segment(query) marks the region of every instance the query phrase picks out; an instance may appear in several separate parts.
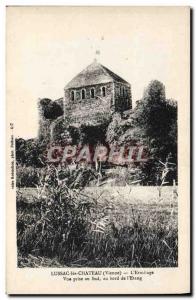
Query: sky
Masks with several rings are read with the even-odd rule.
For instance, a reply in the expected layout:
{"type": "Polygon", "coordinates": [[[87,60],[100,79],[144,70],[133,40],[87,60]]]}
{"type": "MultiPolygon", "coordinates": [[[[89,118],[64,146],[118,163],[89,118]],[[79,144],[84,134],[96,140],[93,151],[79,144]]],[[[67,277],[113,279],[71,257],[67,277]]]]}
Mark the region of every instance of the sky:
{"type": "Polygon", "coordinates": [[[187,8],[171,7],[133,8],[79,7],[8,7],[7,12],[7,108],[10,122],[15,122],[15,135],[24,138],[36,137],[38,128],[38,117],[37,102],[39,98],[49,98],[53,100],[63,97],[63,88],[69,81],[96,58],[99,62],[119,75],[131,84],[133,103],[142,97],[144,89],[152,79],[160,80],[165,85],[167,98],[172,98],[180,101],[185,95],[182,82],[187,80],[187,68],[189,61],[188,51],[189,43],[188,21],[189,17],[189,12],[187,8]],[[97,49],[101,54],[96,55],[97,49]]]}

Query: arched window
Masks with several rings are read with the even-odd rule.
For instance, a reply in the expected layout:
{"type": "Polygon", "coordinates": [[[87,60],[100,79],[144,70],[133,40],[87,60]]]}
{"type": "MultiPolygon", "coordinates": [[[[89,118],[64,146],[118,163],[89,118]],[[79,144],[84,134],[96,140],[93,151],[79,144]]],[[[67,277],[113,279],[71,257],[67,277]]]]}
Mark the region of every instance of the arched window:
{"type": "Polygon", "coordinates": [[[120,90],[120,96],[124,95],[123,94],[123,87],[121,85],[120,90]]]}
{"type": "Polygon", "coordinates": [[[73,91],[71,91],[71,100],[74,101],[75,99],[75,92],[73,91]]]}
{"type": "Polygon", "coordinates": [[[122,90],[122,95],[124,98],[125,94],[125,87],[123,85],[122,90]]]}
{"type": "Polygon", "coordinates": [[[93,87],[90,92],[91,92],[91,98],[94,98],[95,96],[95,91],[93,87]]]}
{"type": "Polygon", "coordinates": [[[121,86],[120,91],[121,96],[125,97],[126,95],[126,91],[124,86],[121,86]]]}
{"type": "Polygon", "coordinates": [[[106,88],[104,87],[102,87],[102,96],[105,97],[106,95],[106,88]]]}
{"type": "Polygon", "coordinates": [[[82,89],[82,99],[85,99],[86,97],[86,93],[85,89],[82,89]]]}

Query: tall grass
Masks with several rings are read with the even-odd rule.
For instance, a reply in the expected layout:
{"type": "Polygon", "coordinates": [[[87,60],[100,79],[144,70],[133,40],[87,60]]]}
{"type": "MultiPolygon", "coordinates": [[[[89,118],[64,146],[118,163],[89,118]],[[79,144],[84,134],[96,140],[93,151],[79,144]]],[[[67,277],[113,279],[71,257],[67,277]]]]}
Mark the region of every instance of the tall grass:
{"type": "MultiPolygon", "coordinates": [[[[62,170],[51,166],[40,179],[37,196],[31,204],[18,193],[17,206],[17,228],[18,262],[19,267],[57,266],[84,267],[173,267],[177,266],[178,257],[177,212],[164,205],[152,205],[132,203],[128,203],[122,199],[116,200],[103,194],[100,196],[87,196],[83,189],[78,189],[79,185],[77,180],[71,181],[72,170],[62,170]]],[[[79,178],[84,179],[84,173],[87,182],[92,175],[90,171],[83,169],[77,169],[79,178]]]]}

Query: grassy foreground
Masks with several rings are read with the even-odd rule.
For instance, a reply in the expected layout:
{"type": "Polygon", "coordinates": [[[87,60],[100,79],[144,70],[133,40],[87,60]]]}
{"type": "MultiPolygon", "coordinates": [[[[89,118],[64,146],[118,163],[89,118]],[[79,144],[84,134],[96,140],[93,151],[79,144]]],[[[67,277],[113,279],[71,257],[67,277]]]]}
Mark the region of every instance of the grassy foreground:
{"type": "Polygon", "coordinates": [[[67,186],[64,181],[57,177],[51,180],[51,174],[42,182],[37,191],[26,190],[22,193],[18,191],[17,200],[17,227],[18,261],[18,267],[61,267],[65,266],[72,267],[176,267],[178,259],[177,206],[177,199],[172,196],[171,186],[163,188],[162,196],[158,198],[157,187],[149,187],[151,198],[144,196],[148,191],[148,187],[104,188],[78,190],[67,186]],[[141,199],[143,194],[146,201],[141,199]]]}

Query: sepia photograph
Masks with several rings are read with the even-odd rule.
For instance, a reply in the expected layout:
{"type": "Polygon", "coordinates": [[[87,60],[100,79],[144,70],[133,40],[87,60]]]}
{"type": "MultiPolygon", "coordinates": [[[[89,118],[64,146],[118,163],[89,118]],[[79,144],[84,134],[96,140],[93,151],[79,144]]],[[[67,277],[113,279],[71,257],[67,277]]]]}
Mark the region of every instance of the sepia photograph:
{"type": "MultiPolygon", "coordinates": [[[[115,281],[143,281],[139,275],[149,276],[160,269],[177,273],[180,265],[186,274],[189,263],[180,264],[182,252],[188,260],[187,247],[183,252],[178,240],[186,236],[182,247],[188,246],[189,235],[182,232],[181,226],[188,232],[183,213],[188,214],[189,199],[183,196],[187,193],[189,176],[188,157],[183,147],[189,147],[189,32],[189,23],[190,11],[187,7],[30,7],[7,7],[7,99],[9,158],[9,188],[12,199],[9,214],[14,215],[8,229],[16,227],[12,232],[12,242],[16,243],[14,258],[16,269],[20,276],[30,268],[34,270],[53,270],[50,276],[71,275],[101,275],[105,281],[110,280],[114,286],[115,281]],[[105,274],[115,276],[105,279],[105,274]],[[65,267],[68,273],[64,274],[65,267]]],[[[170,276],[164,279],[168,285],[170,276]]],[[[65,276],[64,280],[73,281],[65,276]]]]}
{"type": "Polygon", "coordinates": [[[31,139],[16,138],[17,231],[18,267],[56,266],[107,267],[174,267],[178,265],[177,185],[177,101],[167,98],[164,84],[157,80],[151,81],[145,90],[142,98],[132,108],[131,84],[95,60],[72,79],[63,89],[64,94],[62,98],[53,100],[46,98],[39,99],[39,128],[38,137],[31,139]]]}

